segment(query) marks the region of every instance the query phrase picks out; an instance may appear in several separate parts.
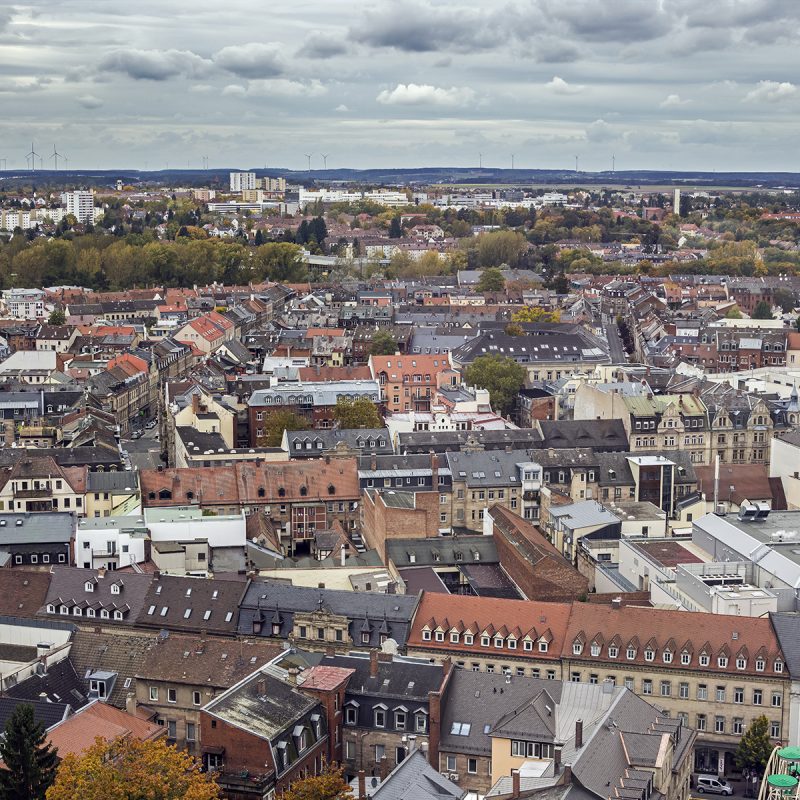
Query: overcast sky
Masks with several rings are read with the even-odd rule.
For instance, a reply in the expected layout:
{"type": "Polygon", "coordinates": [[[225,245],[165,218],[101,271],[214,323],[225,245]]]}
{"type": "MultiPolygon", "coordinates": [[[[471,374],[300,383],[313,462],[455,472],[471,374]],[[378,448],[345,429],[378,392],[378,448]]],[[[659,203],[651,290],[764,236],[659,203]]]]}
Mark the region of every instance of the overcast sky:
{"type": "Polygon", "coordinates": [[[516,167],[573,168],[578,154],[582,170],[610,169],[613,154],[618,169],[798,170],[800,0],[337,0],[180,0],[38,0],[35,5],[16,5],[0,0],[0,159],[7,158],[9,168],[22,168],[32,140],[43,157],[57,148],[75,168],[198,166],[205,155],[212,166],[306,168],[308,152],[314,168],[322,168],[324,152],[329,167],[470,166],[510,166],[513,152],[516,167]]]}

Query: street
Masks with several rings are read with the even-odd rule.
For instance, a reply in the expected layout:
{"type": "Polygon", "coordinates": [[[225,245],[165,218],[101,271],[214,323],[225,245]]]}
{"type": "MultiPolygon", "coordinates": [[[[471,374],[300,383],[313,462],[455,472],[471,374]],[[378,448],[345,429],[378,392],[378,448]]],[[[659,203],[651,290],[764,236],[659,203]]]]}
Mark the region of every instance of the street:
{"type": "Polygon", "coordinates": [[[145,432],[142,437],[138,439],[124,438],[121,443],[122,449],[128,452],[131,464],[134,469],[153,469],[163,463],[160,458],[160,443],[158,439],[158,426],[145,432]]]}
{"type": "Polygon", "coordinates": [[[612,364],[624,364],[628,361],[616,323],[613,318],[610,318],[605,315],[603,317],[603,326],[609,346],[609,354],[611,358],[612,364]]]}

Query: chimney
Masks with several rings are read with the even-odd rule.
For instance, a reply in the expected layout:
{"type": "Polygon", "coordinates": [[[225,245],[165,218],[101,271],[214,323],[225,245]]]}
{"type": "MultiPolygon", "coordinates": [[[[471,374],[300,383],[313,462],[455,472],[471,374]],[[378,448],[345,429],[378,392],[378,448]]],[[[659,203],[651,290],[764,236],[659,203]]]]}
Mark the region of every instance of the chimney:
{"type": "Polygon", "coordinates": [[[377,469],[377,455],[373,453],[371,456],[370,465],[370,469],[373,470],[373,471],[377,469]]]}
{"type": "Polygon", "coordinates": [[[366,790],[365,771],[362,769],[358,771],[358,800],[366,800],[367,796],[366,790]]]}
{"type": "Polygon", "coordinates": [[[263,678],[259,678],[256,685],[257,693],[258,697],[264,697],[266,694],[266,680],[263,678]]]}
{"type": "Polygon", "coordinates": [[[622,596],[616,596],[611,601],[611,605],[612,609],[621,609],[622,605],[622,596]]]}
{"type": "Polygon", "coordinates": [[[127,693],[125,701],[125,709],[128,714],[135,716],[137,704],[136,703],[136,698],[134,693],[127,693]]]}
{"type": "Polygon", "coordinates": [[[438,459],[436,454],[434,451],[430,451],[430,456],[432,475],[432,490],[436,492],[438,485],[438,459]]]}
{"type": "Polygon", "coordinates": [[[346,565],[346,548],[344,544],[342,544],[340,551],[340,561],[341,567],[345,567],[346,565]]]}
{"type": "Polygon", "coordinates": [[[555,747],[554,750],[554,759],[553,757],[555,772],[557,775],[560,769],[562,753],[561,747],[555,747]]]}
{"type": "Polygon", "coordinates": [[[101,566],[97,570],[97,578],[100,579],[104,578],[106,573],[106,568],[101,566]]]}
{"type": "Polygon", "coordinates": [[[583,745],[583,719],[577,719],[575,725],[575,746],[576,750],[581,748],[583,745]]]}
{"type": "Polygon", "coordinates": [[[388,760],[385,755],[381,759],[379,766],[379,774],[382,783],[387,779],[389,771],[389,765],[388,760]]]}
{"type": "Polygon", "coordinates": [[[325,583],[323,582],[319,582],[318,584],[318,588],[321,589],[325,589],[325,583]]]}
{"type": "Polygon", "coordinates": [[[192,410],[195,415],[197,415],[199,411],[200,403],[200,396],[195,392],[192,396],[192,410]]]}
{"type": "Polygon", "coordinates": [[[520,773],[518,769],[512,769],[511,773],[512,781],[512,791],[511,798],[520,798],[520,773]]]}
{"type": "Polygon", "coordinates": [[[375,648],[370,651],[370,678],[377,678],[378,674],[378,652],[375,648]]]}
{"type": "Polygon", "coordinates": [[[565,764],[564,767],[563,774],[562,785],[567,785],[571,784],[572,774],[571,764],[565,764]]]}

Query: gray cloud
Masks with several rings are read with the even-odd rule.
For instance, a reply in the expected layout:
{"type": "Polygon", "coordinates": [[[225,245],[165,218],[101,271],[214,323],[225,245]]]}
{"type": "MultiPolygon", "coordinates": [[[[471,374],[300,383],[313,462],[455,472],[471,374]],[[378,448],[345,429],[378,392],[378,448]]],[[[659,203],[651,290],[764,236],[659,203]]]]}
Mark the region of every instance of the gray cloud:
{"type": "Polygon", "coordinates": [[[256,79],[274,77],[281,74],[283,70],[280,54],[280,46],[273,43],[268,44],[251,42],[246,44],[229,46],[223,48],[216,53],[213,58],[215,64],[228,71],[241,77],[256,79]]]}
{"type": "Polygon", "coordinates": [[[94,95],[86,94],[87,95],[82,95],[76,98],[77,102],[83,107],[87,109],[93,109],[101,107],[103,104],[102,100],[94,95]]]}
{"type": "Polygon", "coordinates": [[[179,75],[199,75],[206,71],[210,65],[208,61],[190,51],[170,50],[155,50],[121,49],[108,54],[100,63],[101,70],[123,73],[136,80],[144,80],[163,81],[179,75]]]}
{"type": "Polygon", "coordinates": [[[314,59],[328,59],[348,52],[348,47],[346,43],[332,36],[321,33],[312,33],[306,40],[301,48],[297,51],[297,56],[314,59]]]}

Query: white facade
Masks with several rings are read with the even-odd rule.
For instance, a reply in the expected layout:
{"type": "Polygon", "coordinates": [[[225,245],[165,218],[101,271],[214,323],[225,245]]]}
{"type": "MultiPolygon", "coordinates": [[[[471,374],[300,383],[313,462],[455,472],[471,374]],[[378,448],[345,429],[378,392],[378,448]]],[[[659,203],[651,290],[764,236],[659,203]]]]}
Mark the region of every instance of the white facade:
{"type": "Polygon", "coordinates": [[[64,206],[66,214],[70,214],[74,215],[78,222],[85,223],[94,221],[95,216],[94,207],[94,193],[90,191],[74,191],[61,194],[62,205],[64,206]]]}
{"type": "Polygon", "coordinates": [[[206,539],[210,548],[237,547],[244,547],[246,543],[246,520],[244,512],[234,515],[203,516],[201,508],[195,506],[187,507],[151,508],[145,509],[145,520],[152,542],[179,542],[184,543],[206,539]]]}
{"type": "Polygon", "coordinates": [[[3,292],[8,315],[15,318],[29,320],[41,319],[46,314],[45,303],[45,293],[38,289],[10,289],[3,292]]]}
{"type": "Polygon", "coordinates": [[[144,562],[146,558],[146,545],[147,535],[144,518],[140,516],[120,516],[118,517],[88,518],[80,519],[76,533],[75,558],[76,566],[86,569],[104,568],[112,570],[144,562]]]}
{"type": "Polygon", "coordinates": [[[256,189],[256,176],[254,172],[230,172],[230,192],[240,192],[244,190],[252,190],[256,189]]]}

